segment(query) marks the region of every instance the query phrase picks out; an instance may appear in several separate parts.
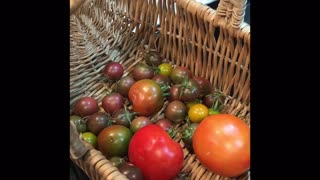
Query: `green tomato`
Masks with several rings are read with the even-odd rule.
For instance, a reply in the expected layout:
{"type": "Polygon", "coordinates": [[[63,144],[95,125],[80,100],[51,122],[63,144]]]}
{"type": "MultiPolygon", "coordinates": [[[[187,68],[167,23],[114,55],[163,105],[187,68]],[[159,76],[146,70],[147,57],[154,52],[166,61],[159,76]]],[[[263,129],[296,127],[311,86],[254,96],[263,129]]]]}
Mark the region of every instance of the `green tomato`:
{"type": "Polygon", "coordinates": [[[72,121],[76,127],[78,132],[81,133],[83,133],[87,131],[86,122],[79,116],[75,115],[71,115],[70,117],[70,121],[72,121]]]}
{"type": "Polygon", "coordinates": [[[98,138],[98,149],[108,158],[110,158],[116,156],[122,158],[126,156],[128,152],[129,143],[133,135],[129,128],[126,127],[121,125],[112,125],[110,126],[105,128],[99,133],[98,138]]]}
{"type": "Polygon", "coordinates": [[[86,133],[82,133],[82,137],[84,141],[92,145],[92,146],[96,147],[97,143],[97,136],[91,132],[84,132],[86,133]]]}

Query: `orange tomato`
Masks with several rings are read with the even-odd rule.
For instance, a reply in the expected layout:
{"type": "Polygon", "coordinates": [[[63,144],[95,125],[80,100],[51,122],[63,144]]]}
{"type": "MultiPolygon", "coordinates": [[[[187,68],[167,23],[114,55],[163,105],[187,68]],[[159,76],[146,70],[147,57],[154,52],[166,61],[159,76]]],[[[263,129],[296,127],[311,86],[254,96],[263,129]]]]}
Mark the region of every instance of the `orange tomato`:
{"type": "Polygon", "coordinates": [[[193,148],[196,155],[200,162],[206,167],[213,172],[222,176],[229,177],[234,177],[238,176],[250,169],[250,128],[245,122],[233,115],[227,114],[217,114],[208,116],[204,119],[201,122],[195,131],[192,139],[193,143],[193,148]]]}

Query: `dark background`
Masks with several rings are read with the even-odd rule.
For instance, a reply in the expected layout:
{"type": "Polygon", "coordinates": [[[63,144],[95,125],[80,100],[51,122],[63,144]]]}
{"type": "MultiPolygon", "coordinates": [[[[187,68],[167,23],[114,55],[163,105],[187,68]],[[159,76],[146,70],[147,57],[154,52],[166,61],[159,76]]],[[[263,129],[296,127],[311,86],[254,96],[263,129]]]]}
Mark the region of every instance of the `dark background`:
{"type": "MultiPolygon", "coordinates": [[[[89,179],[82,170],[75,165],[74,165],[72,161],[70,159],[70,180],[89,180],[89,179]]],[[[249,24],[250,24],[250,0],[247,0],[247,6],[245,14],[244,21],[249,24]]],[[[219,1],[217,1],[207,5],[211,7],[211,8],[216,9],[219,1]]]]}

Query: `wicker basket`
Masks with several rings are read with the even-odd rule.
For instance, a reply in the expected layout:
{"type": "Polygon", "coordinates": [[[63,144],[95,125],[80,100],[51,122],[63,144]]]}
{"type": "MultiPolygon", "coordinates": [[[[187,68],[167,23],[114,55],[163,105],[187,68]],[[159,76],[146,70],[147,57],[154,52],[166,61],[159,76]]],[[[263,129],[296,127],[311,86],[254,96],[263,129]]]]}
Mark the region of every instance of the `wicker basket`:
{"type": "MultiPolygon", "coordinates": [[[[217,11],[207,6],[191,0],[86,0],[70,17],[70,110],[78,98],[82,96],[94,96],[100,103],[103,96],[110,92],[114,85],[103,78],[102,73],[105,64],[111,61],[121,62],[125,69],[124,76],[128,75],[136,64],[142,60],[141,53],[156,48],[166,60],[174,65],[187,67],[197,76],[207,78],[216,89],[228,95],[223,112],[236,115],[250,125],[250,26],[243,22],[246,0],[220,0],[217,11]]],[[[80,140],[79,135],[71,123],[70,128],[70,158],[92,179],[112,179],[116,180],[127,179],[97,150],[80,140]]],[[[190,154],[181,140],[181,136],[177,135],[175,140],[179,142],[183,148],[185,160],[181,172],[187,174],[187,179],[232,179],[223,177],[209,171],[199,162],[194,154],[190,154]]],[[[235,179],[250,179],[250,173],[246,173],[235,179]]],[[[155,119],[162,115],[162,110],[151,118],[155,119]]],[[[183,125],[178,124],[174,128],[181,129],[183,125]]]]}

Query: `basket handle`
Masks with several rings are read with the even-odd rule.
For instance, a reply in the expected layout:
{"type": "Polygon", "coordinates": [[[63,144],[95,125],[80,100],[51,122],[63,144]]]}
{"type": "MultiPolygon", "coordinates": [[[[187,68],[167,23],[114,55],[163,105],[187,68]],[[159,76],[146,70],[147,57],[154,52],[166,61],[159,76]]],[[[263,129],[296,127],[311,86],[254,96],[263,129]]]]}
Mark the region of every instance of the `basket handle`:
{"type": "Polygon", "coordinates": [[[244,21],[244,18],[247,0],[220,0],[220,1],[217,8],[217,16],[224,17],[227,23],[227,24],[231,24],[232,27],[236,29],[239,29],[241,25],[244,21]]]}
{"type": "Polygon", "coordinates": [[[79,134],[74,123],[72,122],[70,122],[70,154],[73,159],[78,159],[85,155],[88,151],[89,149],[80,139],[79,134]]]}

